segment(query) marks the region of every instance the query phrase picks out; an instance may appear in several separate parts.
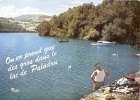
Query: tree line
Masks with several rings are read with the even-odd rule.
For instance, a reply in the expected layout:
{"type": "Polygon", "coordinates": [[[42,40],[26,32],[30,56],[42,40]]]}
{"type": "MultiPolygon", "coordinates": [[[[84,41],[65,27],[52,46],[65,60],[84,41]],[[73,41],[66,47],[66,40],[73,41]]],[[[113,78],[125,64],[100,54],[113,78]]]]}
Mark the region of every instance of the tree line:
{"type": "Polygon", "coordinates": [[[21,26],[22,25],[17,25],[13,23],[9,23],[11,22],[7,23],[0,23],[0,32],[26,32],[28,31],[21,26]]]}
{"type": "Polygon", "coordinates": [[[66,12],[62,13],[58,16],[54,15],[50,21],[43,21],[39,26],[38,24],[37,30],[39,33],[39,35],[48,36],[55,36],[69,38],[67,37],[89,40],[96,40],[94,41],[100,40],[115,41],[119,43],[125,43],[134,44],[139,42],[140,40],[140,2],[138,1],[129,1],[108,0],[103,0],[103,1],[100,5],[95,6],[92,2],[87,4],[85,3],[79,6],[73,8],[69,8],[66,12]]]}

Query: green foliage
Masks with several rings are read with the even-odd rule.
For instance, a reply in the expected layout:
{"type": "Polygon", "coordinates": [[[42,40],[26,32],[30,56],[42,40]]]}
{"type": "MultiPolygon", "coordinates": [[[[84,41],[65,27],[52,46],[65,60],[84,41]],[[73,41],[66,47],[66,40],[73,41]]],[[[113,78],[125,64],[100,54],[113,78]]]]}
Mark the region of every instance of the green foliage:
{"type": "Polygon", "coordinates": [[[94,7],[93,3],[85,4],[72,8],[68,8],[67,12],[62,13],[58,16],[53,16],[51,20],[48,22],[41,23],[38,27],[38,31],[40,35],[58,36],[61,37],[69,37],[82,39],[91,40],[99,40],[99,39],[111,41],[115,41],[119,43],[129,43],[133,44],[134,43],[139,42],[140,28],[140,3],[137,1],[129,1],[107,0],[103,0],[102,4],[95,6],[94,7]]]}
{"type": "Polygon", "coordinates": [[[37,28],[37,29],[40,34],[41,35],[45,36],[46,34],[48,36],[50,32],[51,28],[51,27],[48,21],[43,21],[37,28]]]}
{"type": "Polygon", "coordinates": [[[22,26],[16,24],[10,23],[0,23],[0,32],[26,32],[26,28],[25,30],[22,26]]]}
{"type": "Polygon", "coordinates": [[[90,40],[92,39],[94,40],[98,40],[98,39],[100,36],[99,32],[96,30],[92,28],[91,28],[88,32],[86,36],[83,37],[83,39],[87,40],[91,39],[90,40]]]}
{"type": "Polygon", "coordinates": [[[115,18],[117,19],[114,19],[113,23],[109,23],[109,25],[105,25],[103,30],[102,31],[103,35],[102,33],[103,36],[104,41],[105,40],[114,41],[121,43],[123,43],[127,35],[126,32],[124,21],[120,18],[115,18]]]}

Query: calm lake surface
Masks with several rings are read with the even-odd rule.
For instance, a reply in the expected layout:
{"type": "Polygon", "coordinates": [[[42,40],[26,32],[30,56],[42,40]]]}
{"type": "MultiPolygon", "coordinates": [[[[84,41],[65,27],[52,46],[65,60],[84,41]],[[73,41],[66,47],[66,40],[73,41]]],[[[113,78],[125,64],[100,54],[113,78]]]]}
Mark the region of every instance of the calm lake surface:
{"type": "Polygon", "coordinates": [[[70,39],[69,38],[70,42],[63,43],[59,43],[60,38],[52,37],[42,37],[35,33],[1,33],[0,36],[0,95],[0,100],[78,100],[85,95],[92,92],[93,84],[90,78],[90,76],[94,70],[95,70],[93,66],[96,62],[100,62],[102,68],[108,70],[110,73],[110,78],[106,79],[105,84],[109,84],[116,79],[128,74],[133,73],[139,70],[139,59],[132,56],[133,54],[139,52],[134,49],[129,45],[123,44],[124,45],[118,44],[114,46],[91,46],[90,44],[92,41],[79,40],[75,39],[70,39]],[[47,66],[39,70],[35,69],[38,66],[47,66]],[[111,56],[118,51],[118,56],[111,56]],[[27,58],[25,58],[25,54],[29,54],[27,58]],[[45,55],[44,50],[48,50],[45,55]],[[52,52],[57,52],[53,55],[52,57],[52,52]],[[33,53],[30,56],[29,53],[33,53]],[[33,65],[35,66],[33,70],[33,65]],[[10,65],[12,67],[10,70],[10,65]]]}

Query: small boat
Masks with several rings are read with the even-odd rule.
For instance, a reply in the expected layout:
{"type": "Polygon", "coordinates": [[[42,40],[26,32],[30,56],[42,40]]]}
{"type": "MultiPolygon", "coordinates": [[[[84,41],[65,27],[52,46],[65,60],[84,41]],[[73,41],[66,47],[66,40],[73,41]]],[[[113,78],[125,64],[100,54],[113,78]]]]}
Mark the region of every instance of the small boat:
{"type": "Polygon", "coordinates": [[[64,40],[62,39],[58,41],[61,42],[69,42],[69,40],[68,39],[64,40]]]}
{"type": "Polygon", "coordinates": [[[136,57],[140,57],[140,54],[137,53],[133,55],[136,57]]]}
{"type": "Polygon", "coordinates": [[[103,41],[99,41],[91,43],[91,45],[115,45],[117,43],[115,42],[103,41]]]}

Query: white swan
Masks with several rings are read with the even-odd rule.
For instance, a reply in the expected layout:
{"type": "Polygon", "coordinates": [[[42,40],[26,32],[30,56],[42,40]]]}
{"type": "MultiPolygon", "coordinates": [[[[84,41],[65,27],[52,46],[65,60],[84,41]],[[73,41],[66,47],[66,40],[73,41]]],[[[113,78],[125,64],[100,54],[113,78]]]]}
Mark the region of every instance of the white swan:
{"type": "Polygon", "coordinates": [[[68,69],[71,69],[71,65],[70,66],[69,64],[68,69]]]}
{"type": "Polygon", "coordinates": [[[112,56],[117,56],[118,58],[118,50],[116,53],[112,54],[112,56]]]}

